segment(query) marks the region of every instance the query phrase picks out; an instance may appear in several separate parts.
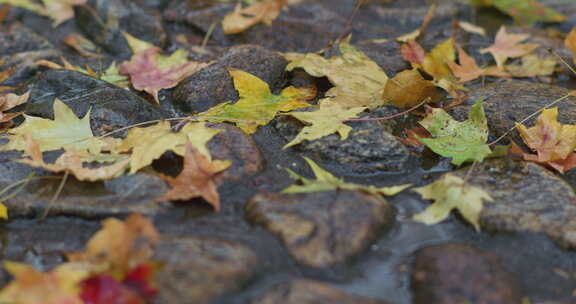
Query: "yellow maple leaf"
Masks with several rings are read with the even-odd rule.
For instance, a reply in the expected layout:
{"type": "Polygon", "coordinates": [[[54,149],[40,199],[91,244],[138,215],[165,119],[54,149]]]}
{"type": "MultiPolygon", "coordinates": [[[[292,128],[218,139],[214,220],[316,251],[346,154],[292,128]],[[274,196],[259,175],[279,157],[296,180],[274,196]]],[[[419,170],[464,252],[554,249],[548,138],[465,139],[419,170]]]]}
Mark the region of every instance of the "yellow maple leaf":
{"type": "Polygon", "coordinates": [[[11,282],[0,291],[0,303],[7,303],[46,304],[83,304],[84,302],[80,296],[80,290],[79,283],[90,275],[90,272],[79,264],[69,263],[63,264],[48,272],[41,272],[28,265],[20,263],[6,261],[3,266],[15,279],[11,282]]]}
{"type": "Polygon", "coordinates": [[[9,136],[8,135],[9,142],[0,148],[2,150],[15,150],[26,151],[26,135],[30,136],[39,146],[41,152],[56,150],[63,148],[68,149],[74,149],[77,151],[87,151],[97,155],[105,144],[102,140],[94,137],[90,125],[90,109],[83,118],[80,120],[68,106],[58,99],[55,99],[53,104],[54,114],[54,120],[31,116],[24,115],[25,121],[18,127],[8,130],[9,136]]]}
{"type": "Polygon", "coordinates": [[[192,143],[201,153],[210,159],[210,154],[205,144],[221,130],[206,127],[204,123],[188,123],[179,132],[174,132],[171,127],[169,122],[162,121],[152,126],[140,128],[134,128],[129,131],[127,137],[113,150],[116,152],[122,152],[131,151],[130,162],[130,173],[132,174],[144,167],[150,165],[154,160],[159,158],[165,151],[172,151],[181,156],[185,156],[185,147],[188,142],[192,143]]]}
{"type": "Polygon", "coordinates": [[[284,149],[293,146],[302,142],[305,140],[315,140],[334,133],[338,133],[342,139],[346,139],[353,128],[343,123],[345,120],[356,117],[360,113],[367,109],[366,107],[343,108],[341,104],[324,101],[320,103],[318,110],[311,112],[291,112],[286,114],[294,117],[303,122],[310,125],[304,127],[295,138],[283,147],[284,149]]]}
{"type": "Polygon", "coordinates": [[[295,53],[285,54],[285,56],[290,62],[287,67],[288,72],[298,68],[302,68],[309,74],[315,77],[326,77],[335,86],[328,91],[327,90],[326,95],[332,102],[341,104],[344,108],[359,107],[363,106],[373,108],[383,104],[382,93],[388,78],[386,74],[378,65],[362,52],[351,46],[347,40],[339,44],[339,47],[341,55],[327,59],[317,54],[299,54],[295,53]]]}
{"type": "Polygon", "coordinates": [[[239,94],[240,98],[236,103],[227,102],[215,106],[193,117],[199,120],[215,122],[224,122],[229,121],[234,123],[246,133],[251,134],[255,132],[259,126],[265,125],[271,121],[279,112],[286,112],[296,109],[311,106],[306,102],[315,96],[315,90],[310,88],[300,88],[290,87],[283,89],[279,96],[271,93],[268,84],[252,74],[240,70],[232,69],[229,72],[233,79],[235,87],[239,94]]]}
{"type": "Polygon", "coordinates": [[[522,44],[521,42],[529,38],[531,36],[527,34],[509,34],[506,30],[505,26],[502,26],[496,35],[494,44],[487,48],[481,49],[479,53],[491,53],[495,60],[499,68],[503,69],[505,61],[509,58],[521,57],[528,54],[538,47],[540,45],[533,43],[526,43],[522,44]]]}
{"type": "Polygon", "coordinates": [[[438,223],[447,218],[453,209],[457,209],[464,218],[478,230],[480,230],[479,217],[483,207],[483,201],[492,201],[491,196],[481,188],[468,184],[461,178],[451,173],[447,173],[433,183],[426,186],[412,189],[421,195],[423,199],[430,199],[436,201],[424,211],[414,216],[414,220],[429,225],[438,223]]]}
{"type": "Polygon", "coordinates": [[[271,26],[273,20],[275,20],[279,15],[283,7],[287,4],[287,0],[263,0],[265,1],[256,2],[245,8],[242,8],[240,3],[238,4],[233,12],[225,16],[222,22],[223,30],[225,34],[236,34],[242,32],[256,24],[261,22],[271,26]]]}

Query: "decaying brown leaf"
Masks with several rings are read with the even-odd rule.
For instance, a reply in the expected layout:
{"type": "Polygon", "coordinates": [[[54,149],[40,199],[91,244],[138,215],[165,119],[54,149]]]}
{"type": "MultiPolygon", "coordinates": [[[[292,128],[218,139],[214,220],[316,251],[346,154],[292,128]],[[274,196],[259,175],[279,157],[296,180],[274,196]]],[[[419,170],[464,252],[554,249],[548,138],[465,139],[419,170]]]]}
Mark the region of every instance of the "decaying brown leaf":
{"type": "Polygon", "coordinates": [[[431,81],[425,80],[417,70],[406,70],[396,74],[394,78],[389,79],[386,83],[383,94],[384,99],[399,107],[409,107],[414,106],[426,99],[434,100],[438,95],[438,90],[434,84],[431,81]]]}
{"type": "Polygon", "coordinates": [[[217,190],[217,185],[214,179],[218,174],[226,169],[231,165],[231,161],[221,161],[219,160],[209,161],[207,157],[198,151],[192,144],[188,144],[186,150],[183,168],[180,174],[176,178],[160,174],[161,178],[168,182],[171,188],[160,200],[188,200],[197,197],[202,197],[213,206],[216,211],[220,211],[220,199],[217,190]]]}

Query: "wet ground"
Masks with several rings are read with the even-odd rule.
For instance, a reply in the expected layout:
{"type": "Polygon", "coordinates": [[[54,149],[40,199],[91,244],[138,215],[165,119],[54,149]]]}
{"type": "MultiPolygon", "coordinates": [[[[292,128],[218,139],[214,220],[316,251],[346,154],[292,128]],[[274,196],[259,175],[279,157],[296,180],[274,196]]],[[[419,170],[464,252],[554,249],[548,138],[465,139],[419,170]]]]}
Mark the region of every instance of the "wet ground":
{"type": "MultiPolygon", "coordinates": [[[[454,214],[441,224],[426,226],[410,219],[430,204],[409,190],[390,198],[377,198],[358,191],[333,191],[305,194],[278,194],[294,182],[284,169],[289,168],[302,175],[312,176],[302,157],[306,155],[337,176],[354,182],[379,186],[403,184],[426,185],[447,171],[466,176],[470,167],[454,168],[450,163],[427,150],[409,148],[396,139],[404,128],[412,126],[418,117],[407,115],[392,120],[348,123],[354,128],[349,139],[342,141],[335,135],[282,150],[302,127],[298,122],[281,116],[251,136],[230,125],[213,125],[223,129],[208,145],[215,159],[231,159],[234,165],[219,178],[223,211],[216,213],[201,199],[178,203],[156,202],[168,189],[162,180],[147,170],[105,182],[92,183],[68,180],[58,200],[47,208],[60,179],[32,179],[18,195],[6,201],[11,218],[2,224],[0,248],[1,259],[24,261],[44,271],[63,261],[63,252],[82,249],[103,218],[139,212],[150,217],[163,236],[155,254],[165,265],[158,277],[159,296],[154,303],[364,303],[417,304],[456,303],[520,303],[561,304],[576,303],[576,194],[576,169],[559,176],[542,167],[510,157],[485,161],[474,169],[470,182],[489,191],[498,203],[488,204],[480,217],[481,233],[454,214]]],[[[355,4],[352,0],[304,0],[284,12],[272,26],[258,25],[241,34],[226,36],[218,26],[212,33],[211,25],[233,9],[233,4],[215,1],[123,0],[93,0],[75,10],[75,18],[53,29],[49,20],[19,8],[12,8],[0,31],[1,71],[12,70],[2,85],[13,86],[17,92],[32,91],[26,114],[52,118],[52,101],[58,97],[82,117],[92,105],[91,124],[96,134],[144,121],[186,115],[238,97],[226,68],[242,69],[260,77],[276,92],[291,84],[316,83],[322,94],[331,86],[326,79],[314,79],[301,71],[285,72],[287,62],[278,52],[315,52],[333,47],[330,43],[350,31],[354,45],[382,67],[390,77],[410,66],[400,57],[399,44],[392,39],[419,27],[430,3],[437,2],[438,10],[420,44],[428,49],[452,35],[453,20],[470,21],[486,28],[491,38],[501,24],[511,23],[508,17],[490,9],[477,10],[456,1],[373,0],[362,6],[349,27],[355,4]],[[155,106],[145,93],[126,90],[75,71],[50,70],[34,63],[40,59],[56,60],[62,55],[74,64],[87,64],[97,71],[132,56],[121,30],[162,47],[167,52],[183,47],[191,51],[191,59],[215,62],[179,83],[174,89],[160,91],[161,106],[155,106]],[[61,42],[69,33],[81,33],[97,45],[100,58],[85,58],[61,42]],[[111,6],[117,19],[117,27],[107,25],[111,6]],[[197,48],[210,31],[205,49],[197,48]]],[[[465,104],[450,111],[456,117],[464,119],[473,101],[483,95],[492,139],[497,138],[519,120],[576,87],[575,75],[560,71],[548,79],[490,80],[472,83],[465,104]]],[[[46,172],[13,161],[20,153],[0,151],[0,187],[5,187],[30,175],[51,176],[46,172]]],[[[570,16],[566,22],[551,27],[566,34],[576,23],[576,4],[571,0],[542,1],[570,16]]],[[[179,172],[183,160],[169,152],[152,165],[155,170],[173,174],[179,172]]],[[[560,104],[560,121],[573,124],[576,119],[576,96],[560,104]]],[[[492,40],[459,33],[458,41],[475,49],[490,45],[492,40]]],[[[378,118],[399,112],[393,106],[384,106],[364,115],[378,118]]],[[[562,56],[570,56],[559,39],[542,42],[562,56]]],[[[479,63],[488,62],[491,57],[474,54],[479,63]]],[[[0,282],[6,283],[10,277],[2,270],[0,282]]],[[[55,158],[59,153],[48,152],[45,159],[55,158]]]]}

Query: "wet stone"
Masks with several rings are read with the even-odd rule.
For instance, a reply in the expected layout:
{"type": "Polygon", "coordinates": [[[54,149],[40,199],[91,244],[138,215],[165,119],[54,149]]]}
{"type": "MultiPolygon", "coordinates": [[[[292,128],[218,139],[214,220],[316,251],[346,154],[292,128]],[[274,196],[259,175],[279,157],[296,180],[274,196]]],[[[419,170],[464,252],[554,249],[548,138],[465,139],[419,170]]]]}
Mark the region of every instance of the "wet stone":
{"type": "Polygon", "coordinates": [[[480,223],[483,230],[492,231],[526,231],[543,233],[564,246],[576,249],[576,196],[570,185],[544,168],[536,164],[517,160],[493,159],[477,164],[473,174],[468,173],[469,167],[454,172],[462,177],[468,174],[469,178],[471,184],[482,188],[492,196],[494,203],[485,203],[480,218],[480,223]]]}
{"type": "Polygon", "coordinates": [[[352,256],[361,252],[394,220],[394,209],[382,198],[355,191],[326,191],[313,193],[299,194],[261,193],[254,196],[248,203],[246,209],[248,220],[252,222],[263,226],[282,241],[292,257],[299,263],[313,267],[322,267],[337,263],[342,263],[352,256]]]}
{"type": "Polygon", "coordinates": [[[232,160],[232,165],[226,170],[217,176],[220,181],[240,181],[244,178],[255,174],[262,170],[264,166],[264,161],[258,147],[250,135],[247,134],[237,127],[227,124],[210,124],[211,128],[224,130],[216,135],[208,142],[208,147],[213,158],[223,160],[232,160]]]}
{"type": "MultiPolygon", "coordinates": [[[[464,106],[454,107],[451,113],[457,120],[466,120],[472,104],[481,97],[485,100],[484,107],[489,128],[491,138],[495,139],[500,136],[513,127],[515,123],[544,108],[550,103],[570,93],[570,90],[560,87],[552,85],[516,80],[511,80],[488,85],[483,88],[471,89],[468,93],[468,97],[464,106]]],[[[556,104],[559,113],[558,120],[565,124],[573,124],[576,119],[576,97],[569,97],[556,104]]],[[[533,126],[537,117],[537,115],[523,123],[527,126],[533,126]]],[[[519,136],[515,136],[514,139],[519,141],[519,136]]],[[[516,130],[513,134],[517,134],[516,130]]]]}
{"type": "Polygon", "coordinates": [[[38,69],[36,61],[44,59],[47,60],[56,58],[61,55],[48,40],[36,34],[28,28],[22,25],[15,23],[7,29],[0,31],[0,71],[5,72],[10,71],[10,77],[2,82],[3,85],[15,85],[34,76],[38,69]]]}
{"type": "Polygon", "coordinates": [[[350,304],[386,304],[386,302],[372,299],[347,293],[343,291],[333,287],[329,284],[323,282],[305,279],[297,279],[288,282],[284,282],[271,287],[261,296],[250,302],[250,304],[276,304],[280,303],[287,304],[308,304],[327,303],[350,304]]]}
{"type": "Polygon", "coordinates": [[[185,115],[194,111],[201,112],[206,110],[220,103],[230,101],[234,101],[238,99],[238,94],[234,87],[231,77],[228,72],[228,68],[240,69],[256,76],[268,83],[272,92],[277,91],[284,85],[284,72],[287,62],[280,54],[255,45],[244,45],[230,48],[217,62],[203,69],[180,82],[172,92],[172,97],[173,107],[182,114],[185,115]]]}
{"type": "Polygon", "coordinates": [[[159,197],[167,191],[167,186],[159,177],[142,173],[116,178],[112,180],[103,182],[81,182],[72,177],[68,177],[62,191],[56,200],[51,202],[56,190],[61,182],[62,177],[50,178],[53,174],[43,170],[33,168],[27,165],[8,160],[0,162],[0,190],[16,182],[26,179],[31,173],[35,173],[36,178],[26,183],[25,187],[14,197],[4,203],[7,207],[11,218],[24,216],[63,215],[76,216],[86,218],[97,218],[109,216],[125,215],[136,212],[148,215],[153,215],[160,211],[163,205],[157,202],[159,197]]]}
{"type": "Polygon", "coordinates": [[[448,243],[426,247],[416,252],[411,275],[411,286],[414,297],[414,304],[480,303],[501,304],[521,304],[521,295],[517,287],[515,279],[504,267],[497,256],[469,245],[448,243]]]}
{"type": "MultiPolygon", "coordinates": [[[[387,121],[368,121],[352,122],[346,123],[353,127],[347,139],[342,140],[339,134],[332,134],[315,140],[303,142],[293,148],[299,151],[312,154],[315,158],[353,174],[372,174],[386,172],[397,172],[406,171],[412,168],[417,164],[415,156],[391,133],[397,123],[391,119],[387,121]]],[[[289,117],[277,119],[274,123],[275,127],[288,141],[295,137],[303,125],[289,117]]],[[[382,107],[362,117],[384,117],[397,113],[390,107],[382,107]]]]}
{"type": "MultiPolygon", "coordinates": [[[[82,73],[66,70],[47,70],[30,86],[31,94],[25,112],[29,115],[53,119],[53,100],[58,98],[71,108],[78,117],[83,117],[91,108],[91,127],[96,136],[127,126],[142,122],[166,118],[166,114],[162,110],[124,89],[115,86],[107,82],[96,79],[82,73]]],[[[119,132],[114,136],[118,136],[125,133],[119,132]]]]}
{"type": "Polygon", "coordinates": [[[260,261],[257,255],[249,247],[238,242],[199,237],[172,237],[165,235],[156,248],[155,258],[165,264],[156,277],[157,286],[159,291],[155,303],[185,304],[192,303],[212,303],[218,297],[241,288],[245,282],[254,276],[257,272],[260,261]]]}

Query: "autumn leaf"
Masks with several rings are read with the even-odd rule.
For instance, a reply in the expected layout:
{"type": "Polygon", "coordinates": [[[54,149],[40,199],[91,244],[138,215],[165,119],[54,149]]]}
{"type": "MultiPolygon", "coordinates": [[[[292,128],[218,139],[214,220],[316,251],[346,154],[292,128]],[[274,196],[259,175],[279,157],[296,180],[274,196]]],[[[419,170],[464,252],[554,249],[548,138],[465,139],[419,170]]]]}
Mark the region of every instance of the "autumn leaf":
{"type": "Polygon", "coordinates": [[[53,26],[55,27],[74,16],[73,6],[78,5],[85,4],[87,0],[42,0],[42,5],[33,1],[29,0],[0,0],[0,4],[9,4],[15,6],[21,7],[25,9],[29,10],[39,15],[45,16],[50,18],[54,20],[53,26]]]}
{"type": "Polygon", "coordinates": [[[478,67],[475,60],[470,56],[459,46],[457,46],[458,52],[458,56],[460,64],[458,64],[452,61],[449,61],[448,64],[454,75],[458,78],[460,82],[467,82],[476,79],[484,74],[484,70],[478,67]]]}
{"type": "Polygon", "coordinates": [[[5,261],[4,268],[15,278],[0,291],[0,302],[5,303],[47,304],[85,304],[79,296],[79,283],[91,273],[78,264],[63,264],[48,272],[41,272],[28,265],[20,263],[5,261]]]}
{"type": "Polygon", "coordinates": [[[431,81],[425,80],[417,70],[404,70],[404,71],[397,73],[395,77],[387,81],[384,89],[383,96],[384,100],[388,100],[397,107],[409,107],[414,106],[427,99],[434,100],[439,96],[438,91],[435,86],[431,81]]]}
{"type": "Polygon", "coordinates": [[[253,26],[258,23],[263,23],[270,26],[274,20],[278,17],[283,7],[287,4],[287,0],[264,0],[259,2],[255,2],[246,8],[242,8],[240,3],[238,4],[233,12],[225,16],[222,22],[223,30],[225,34],[235,34],[240,33],[253,26]]]}
{"type": "Polygon", "coordinates": [[[401,45],[400,53],[405,60],[413,64],[422,65],[424,62],[424,58],[426,54],[424,49],[414,40],[410,40],[405,43],[401,45]]]}
{"type": "Polygon", "coordinates": [[[96,53],[98,50],[97,46],[90,40],[81,35],[77,33],[72,33],[63,38],[63,43],[77,51],[77,52],[83,56],[88,57],[102,58],[103,56],[96,53]]]}
{"type": "Polygon", "coordinates": [[[153,248],[160,238],[159,234],[150,220],[139,214],[132,214],[124,221],[114,218],[109,218],[102,221],[102,227],[89,241],[86,246],[86,250],[67,254],[68,260],[73,263],[88,263],[101,272],[105,272],[118,279],[123,278],[132,270],[141,265],[148,263],[153,255],[153,248]]]}
{"type": "Polygon", "coordinates": [[[451,173],[447,173],[433,183],[426,186],[412,189],[421,195],[423,199],[436,201],[424,211],[414,216],[413,220],[429,225],[438,223],[446,219],[454,208],[458,210],[465,220],[474,226],[477,231],[480,231],[479,216],[482,210],[484,201],[490,202],[493,200],[490,195],[481,188],[467,184],[465,180],[451,173]]]}
{"type": "Polygon", "coordinates": [[[115,85],[123,88],[127,88],[129,85],[128,77],[124,75],[120,74],[119,68],[118,67],[115,62],[112,62],[105,71],[99,74],[98,74],[97,78],[108,82],[115,85]]]}
{"type": "Polygon", "coordinates": [[[486,34],[485,29],[481,27],[465,21],[458,21],[458,26],[465,31],[471,33],[477,34],[483,36],[487,35],[486,34]]]}
{"type": "Polygon", "coordinates": [[[88,75],[95,78],[98,78],[98,74],[88,66],[85,68],[71,64],[66,58],[62,57],[61,56],[60,61],[62,61],[62,65],[55,62],[47,60],[42,59],[35,62],[35,64],[52,69],[61,69],[75,71],[88,75]]]}
{"type": "Polygon", "coordinates": [[[542,57],[535,54],[530,54],[522,57],[522,63],[517,65],[506,65],[505,70],[511,75],[515,77],[524,77],[547,76],[552,75],[555,71],[556,65],[558,64],[558,60],[552,56],[548,56],[542,57]]]}
{"type": "MultiPolygon", "coordinates": [[[[568,49],[575,55],[576,55],[576,27],[572,29],[566,37],[564,43],[567,49],[568,49]]],[[[575,56],[574,60],[575,64],[576,62],[576,58],[575,56]]]]}
{"type": "Polygon", "coordinates": [[[424,119],[419,123],[431,133],[432,138],[419,138],[423,143],[434,152],[445,157],[452,157],[452,163],[458,166],[467,161],[481,161],[492,152],[486,143],[488,136],[488,129],[483,107],[483,100],[478,100],[472,107],[470,111],[468,120],[461,122],[455,120],[447,113],[442,109],[436,108],[424,119]]]}
{"type": "Polygon", "coordinates": [[[422,69],[437,80],[444,79],[450,79],[454,77],[447,62],[454,62],[456,58],[453,38],[450,38],[434,47],[428,54],[426,54],[422,65],[422,69]]]}
{"type": "Polygon", "coordinates": [[[506,30],[505,26],[502,26],[496,35],[494,44],[487,48],[481,49],[479,53],[491,53],[495,60],[499,68],[503,69],[505,61],[509,58],[515,58],[527,55],[540,45],[533,43],[526,43],[522,44],[521,42],[529,38],[529,34],[509,34],[506,30]]]}
{"type": "Polygon", "coordinates": [[[92,168],[83,166],[87,159],[89,160],[93,155],[78,152],[72,149],[66,149],[64,153],[58,157],[54,164],[44,162],[43,156],[38,144],[32,140],[30,136],[26,134],[27,146],[25,153],[30,156],[30,159],[22,159],[17,161],[36,167],[42,168],[55,173],[66,172],[74,176],[81,181],[92,181],[109,180],[120,175],[128,165],[129,161],[128,157],[122,155],[118,155],[113,164],[92,168]]]}
{"type": "Polygon", "coordinates": [[[25,136],[28,135],[38,144],[41,152],[62,149],[73,149],[80,152],[84,151],[88,151],[93,154],[98,154],[105,143],[98,138],[94,137],[90,126],[90,109],[82,119],[79,119],[69,107],[57,98],[53,101],[54,120],[31,116],[24,114],[25,121],[19,126],[9,130],[8,143],[0,148],[2,150],[15,150],[26,151],[26,141],[25,136]]]}
{"type": "Polygon", "coordinates": [[[564,125],[557,121],[558,112],[557,108],[543,110],[536,122],[535,126],[529,128],[517,122],[516,126],[525,144],[531,149],[536,152],[536,155],[528,153],[523,153],[518,147],[514,147],[513,151],[523,156],[525,160],[532,161],[548,165],[553,168],[562,173],[572,168],[576,167],[576,155],[574,151],[576,148],[576,125],[564,125]]]}
{"type": "Polygon", "coordinates": [[[310,75],[316,77],[326,77],[335,86],[325,93],[330,102],[342,104],[342,108],[365,107],[373,108],[383,104],[382,93],[385,85],[388,78],[384,71],[373,61],[363,53],[352,46],[347,40],[339,44],[339,48],[341,55],[327,59],[317,54],[299,54],[295,53],[285,54],[285,56],[290,62],[287,67],[288,72],[298,68],[302,68],[310,75]]]}
{"type": "Polygon", "coordinates": [[[210,154],[206,146],[207,142],[215,135],[222,130],[219,130],[206,127],[204,123],[188,123],[179,132],[174,132],[168,121],[162,121],[152,126],[140,128],[133,128],[128,132],[127,136],[113,151],[117,153],[131,151],[130,160],[130,175],[149,165],[156,159],[160,158],[166,151],[172,151],[181,156],[185,156],[185,145],[190,142],[205,156],[210,160],[210,154]]]}
{"type": "Polygon", "coordinates": [[[306,102],[315,96],[315,90],[310,88],[302,88],[290,87],[283,89],[279,96],[271,93],[268,84],[252,74],[240,70],[232,69],[229,72],[234,82],[234,85],[240,96],[239,100],[235,103],[226,102],[215,106],[193,117],[201,121],[222,122],[231,121],[245,132],[249,134],[256,132],[257,128],[267,124],[280,112],[286,112],[296,109],[311,106],[306,102]]]}
{"type": "Polygon", "coordinates": [[[305,193],[323,191],[328,191],[340,189],[353,191],[358,190],[366,192],[375,195],[379,194],[389,196],[395,195],[411,186],[409,185],[403,185],[388,187],[380,187],[380,188],[370,185],[363,185],[345,182],[345,181],[336,177],[329,172],[324,170],[309,158],[303,157],[314,173],[315,179],[310,179],[303,177],[288,169],[286,169],[293,179],[294,178],[302,184],[300,185],[292,185],[283,190],[282,193],[305,193]]]}
{"type": "Polygon", "coordinates": [[[136,38],[125,34],[126,37],[134,53],[130,60],[121,64],[120,69],[120,74],[129,76],[134,89],[147,92],[153,96],[155,101],[159,104],[159,99],[158,94],[161,89],[166,89],[174,87],[183,79],[189,76],[207,65],[208,64],[187,60],[188,53],[182,49],[177,50],[169,56],[160,55],[160,49],[152,45],[145,42],[135,42],[136,38]]]}
{"type": "Polygon", "coordinates": [[[515,21],[521,24],[529,25],[538,22],[561,22],[566,20],[566,16],[555,11],[543,5],[537,0],[471,0],[471,5],[482,6],[492,6],[514,18],[515,21]]]}
{"type": "Polygon", "coordinates": [[[219,160],[211,161],[196,148],[191,144],[187,144],[186,153],[184,157],[184,164],[181,172],[176,178],[159,174],[161,178],[168,182],[171,188],[160,200],[188,200],[197,197],[202,197],[213,206],[215,211],[220,211],[220,200],[216,183],[214,179],[218,174],[226,169],[231,165],[231,161],[221,161],[219,160]]]}

